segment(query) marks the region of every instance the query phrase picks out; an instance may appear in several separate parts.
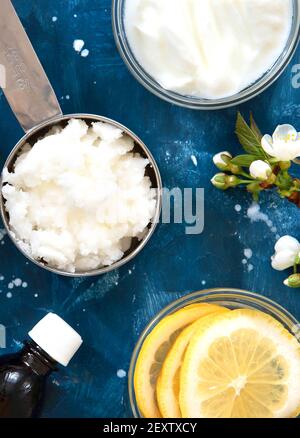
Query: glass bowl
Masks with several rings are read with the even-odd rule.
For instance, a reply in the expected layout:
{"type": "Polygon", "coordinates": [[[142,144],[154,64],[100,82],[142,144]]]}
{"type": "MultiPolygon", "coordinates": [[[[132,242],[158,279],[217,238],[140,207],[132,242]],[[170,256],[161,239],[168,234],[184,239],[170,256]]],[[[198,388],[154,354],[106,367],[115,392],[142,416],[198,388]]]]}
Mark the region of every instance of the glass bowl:
{"type": "Polygon", "coordinates": [[[282,306],[267,298],[256,293],[237,289],[218,288],[216,289],[209,289],[196,292],[187,295],[173,302],[159,312],[146,327],[140,336],[132,355],[128,376],[128,382],[129,398],[132,412],[135,418],[141,418],[142,416],[137,405],[134,389],[134,375],[137,359],[142,346],[147,336],[162,319],[168,315],[190,304],[197,303],[208,303],[215,304],[232,309],[236,309],[245,308],[258,310],[268,314],[284,325],[284,327],[300,341],[300,329],[299,322],[286,310],[282,306]]]}
{"type": "Polygon", "coordinates": [[[238,105],[257,96],[272,84],[284,71],[291,59],[297,47],[300,36],[300,0],[293,0],[293,16],[291,30],[285,49],[272,67],[259,79],[251,85],[237,94],[232,96],[220,99],[207,99],[181,95],[175,92],[169,91],[160,86],[142,67],[134,56],[126,36],[124,21],[124,10],[126,0],[112,0],[112,22],[114,35],[117,47],[126,65],[137,80],[151,92],[163,99],[171,103],[181,106],[193,109],[206,110],[213,110],[238,105]]]}

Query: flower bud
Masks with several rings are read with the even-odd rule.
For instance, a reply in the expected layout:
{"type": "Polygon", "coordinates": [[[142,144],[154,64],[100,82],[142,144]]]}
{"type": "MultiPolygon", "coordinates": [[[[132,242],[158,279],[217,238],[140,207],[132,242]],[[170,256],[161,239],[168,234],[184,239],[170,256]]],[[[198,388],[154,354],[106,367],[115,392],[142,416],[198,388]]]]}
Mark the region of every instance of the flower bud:
{"type": "Polygon", "coordinates": [[[300,286],[300,274],[292,274],[291,276],[287,278],[284,282],[285,285],[292,288],[299,288],[300,286]]]}
{"type": "Polygon", "coordinates": [[[237,176],[233,175],[228,175],[224,173],[218,173],[211,179],[211,183],[217,188],[221,190],[226,190],[231,187],[235,187],[239,185],[241,181],[237,176]]]}
{"type": "Polygon", "coordinates": [[[227,190],[229,186],[228,185],[227,180],[228,176],[224,173],[218,173],[211,179],[211,183],[217,188],[221,190],[227,190]]]}
{"type": "Polygon", "coordinates": [[[229,163],[228,168],[229,166],[229,171],[233,174],[240,174],[242,170],[241,167],[232,163],[229,163]]]}
{"type": "Polygon", "coordinates": [[[272,170],[271,166],[267,163],[261,160],[257,160],[251,163],[249,170],[251,175],[251,176],[256,179],[263,181],[267,180],[271,175],[272,174],[272,170]]]}
{"type": "Polygon", "coordinates": [[[240,180],[237,176],[233,175],[227,176],[227,181],[228,187],[235,187],[240,184],[240,180]]]}
{"type": "Polygon", "coordinates": [[[221,170],[229,170],[229,165],[232,158],[232,156],[229,152],[225,151],[217,154],[213,157],[213,161],[216,167],[221,170]]]}

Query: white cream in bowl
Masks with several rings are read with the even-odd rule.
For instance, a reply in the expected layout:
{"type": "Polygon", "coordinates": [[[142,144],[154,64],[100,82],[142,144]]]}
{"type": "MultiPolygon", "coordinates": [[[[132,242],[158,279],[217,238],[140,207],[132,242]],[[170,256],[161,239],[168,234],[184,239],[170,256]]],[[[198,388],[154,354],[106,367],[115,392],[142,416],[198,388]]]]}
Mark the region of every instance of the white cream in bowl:
{"type": "Polygon", "coordinates": [[[2,193],[5,200],[5,207],[9,215],[9,224],[15,238],[24,251],[34,259],[45,262],[50,266],[70,273],[93,270],[104,266],[108,266],[121,259],[131,243],[131,238],[142,237],[155,212],[156,202],[156,190],[151,188],[151,181],[145,174],[145,169],[149,162],[138,154],[133,152],[134,140],[119,129],[107,123],[95,122],[89,127],[84,120],[72,119],[65,128],[56,127],[32,146],[27,145],[17,160],[11,173],[4,168],[2,193]]]}
{"type": "Polygon", "coordinates": [[[237,94],[258,80],[273,66],[284,50],[291,30],[293,9],[293,0],[125,0],[125,25],[126,35],[133,53],[141,67],[157,82],[165,89],[183,95],[211,99],[225,98],[237,94]]]}

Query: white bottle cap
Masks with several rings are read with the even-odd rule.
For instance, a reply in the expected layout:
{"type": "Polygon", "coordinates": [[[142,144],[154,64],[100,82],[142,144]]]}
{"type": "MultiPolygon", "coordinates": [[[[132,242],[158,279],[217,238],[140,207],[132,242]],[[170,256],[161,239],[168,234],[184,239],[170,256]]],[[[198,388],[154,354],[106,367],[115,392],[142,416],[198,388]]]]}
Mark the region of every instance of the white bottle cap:
{"type": "Polygon", "coordinates": [[[34,342],[40,346],[52,359],[64,366],[67,366],[69,362],[81,345],[83,341],[79,334],[61,318],[57,315],[49,312],[43,319],[38,322],[28,334],[34,342]]]}

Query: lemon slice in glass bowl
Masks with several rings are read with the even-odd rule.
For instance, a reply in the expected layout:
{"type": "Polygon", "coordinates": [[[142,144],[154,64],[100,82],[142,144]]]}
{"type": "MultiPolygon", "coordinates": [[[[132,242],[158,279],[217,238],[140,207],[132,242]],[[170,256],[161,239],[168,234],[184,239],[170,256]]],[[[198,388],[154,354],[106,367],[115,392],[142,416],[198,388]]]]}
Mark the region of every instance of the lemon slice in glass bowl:
{"type": "Polygon", "coordinates": [[[146,338],[141,348],[136,364],[134,375],[134,386],[136,399],[138,407],[142,415],[147,418],[161,418],[161,414],[158,407],[156,396],[156,383],[161,370],[162,365],[171,347],[183,329],[196,320],[204,316],[222,309],[222,307],[214,304],[199,303],[189,305],[162,319],[155,327],[146,338]]]}
{"type": "Polygon", "coordinates": [[[183,417],[200,418],[230,417],[235,418],[273,418],[296,417],[300,411],[300,345],[295,337],[288,332],[281,323],[277,322],[273,317],[258,311],[246,309],[239,309],[203,320],[190,342],[185,355],[180,376],[180,406],[183,417]]]}
{"type": "Polygon", "coordinates": [[[183,360],[187,347],[194,334],[205,319],[213,317],[214,315],[231,311],[228,309],[220,307],[218,311],[202,317],[187,327],[180,333],[167,355],[162,366],[161,372],[158,378],[156,392],[157,390],[157,399],[160,412],[164,418],[182,418],[179,403],[180,377],[180,373],[183,360]]]}

